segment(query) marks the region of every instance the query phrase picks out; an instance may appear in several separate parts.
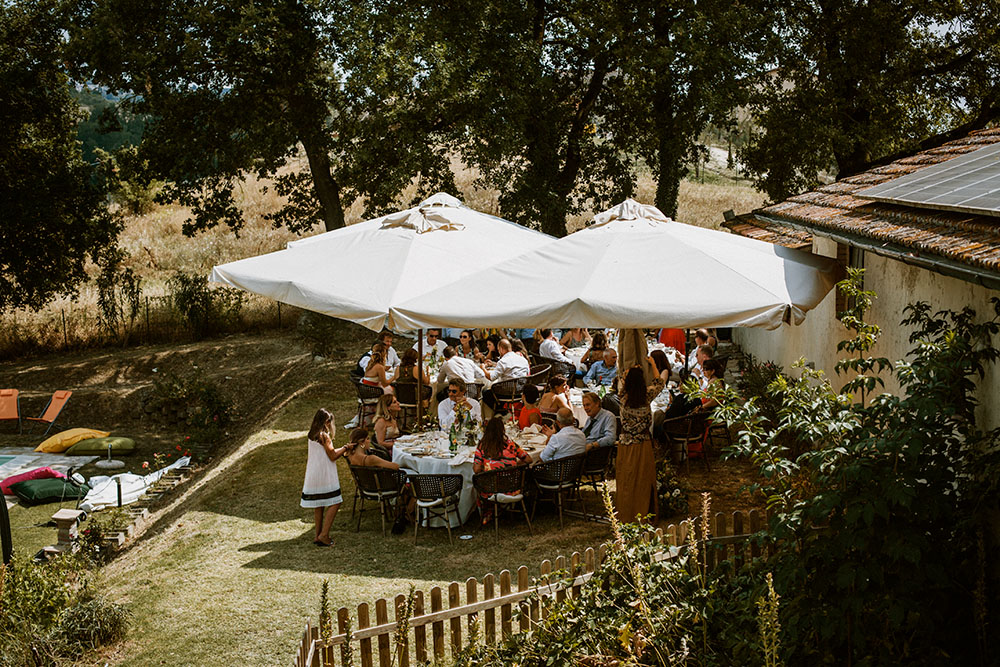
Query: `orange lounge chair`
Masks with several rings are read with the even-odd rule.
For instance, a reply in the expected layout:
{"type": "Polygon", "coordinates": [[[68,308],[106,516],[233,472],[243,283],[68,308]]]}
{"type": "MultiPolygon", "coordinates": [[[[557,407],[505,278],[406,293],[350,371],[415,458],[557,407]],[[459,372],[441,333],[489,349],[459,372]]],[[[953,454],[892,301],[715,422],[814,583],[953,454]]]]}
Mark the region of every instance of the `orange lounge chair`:
{"type": "Polygon", "coordinates": [[[37,422],[46,423],[49,425],[43,435],[47,434],[56,420],[72,394],[72,391],[64,390],[60,390],[55,392],[39,417],[35,418],[28,417],[27,420],[31,422],[37,422]]]}
{"type": "Polygon", "coordinates": [[[19,408],[19,392],[15,389],[4,389],[0,391],[0,421],[10,421],[17,420],[20,434],[22,431],[22,423],[19,408]]]}

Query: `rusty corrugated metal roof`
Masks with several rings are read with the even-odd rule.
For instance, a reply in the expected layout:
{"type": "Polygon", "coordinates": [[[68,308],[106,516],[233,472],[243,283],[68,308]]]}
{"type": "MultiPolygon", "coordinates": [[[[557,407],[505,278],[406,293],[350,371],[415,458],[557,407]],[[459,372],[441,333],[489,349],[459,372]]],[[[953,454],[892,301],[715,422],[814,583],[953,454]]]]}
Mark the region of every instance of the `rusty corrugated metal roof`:
{"type": "Polygon", "coordinates": [[[976,131],[965,137],[795,196],[730,222],[725,225],[734,232],[764,240],[767,234],[794,239],[799,232],[774,223],[784,220],[817,231],[841,232],[906,247],[917,252],[938,255],[961,263],[1000,272],[1000,222],[994,217],[874,202],[855,196],[858,191],[974,150],[984,145],[1000,142],[1000,128],[976,131]]]}

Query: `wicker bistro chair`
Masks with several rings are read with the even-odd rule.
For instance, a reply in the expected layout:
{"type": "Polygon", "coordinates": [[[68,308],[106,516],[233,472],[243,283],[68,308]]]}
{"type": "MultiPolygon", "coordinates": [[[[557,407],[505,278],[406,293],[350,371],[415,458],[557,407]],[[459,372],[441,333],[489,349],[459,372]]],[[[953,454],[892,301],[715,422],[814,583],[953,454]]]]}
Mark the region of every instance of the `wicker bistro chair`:
{"type": "Polygon", "coordinates": [[[576,378],[576,367],[571,363],[562,362],[560,361],[550,359],[546,361],[551,365],[549,372],[549,377],[557,375],[561,375],[566,378],[568,383],[571,387],[575,386],[576,378]]]}
{"type": "Polygon", "coordinates": [[[542,364],[533,364],[529,369],[528,383],[532,384],[542,389],[547,382],[548,381],[551,369],[551,364],[547,363],[542,364]]]}
{"type": "Polygon", "coordinates": [[[600,447],[592,447],[586,452],[581,473],[580,487],[586,484],[592,485],[595,493],[599,491],[598,484],[605,485],[607,478],[608,472],[617,450],[617,445],[600,447]]]}
{"type": "Polygon", "coordinates": [[[449,539],[449,543],[453,543],[450,522],[450,512],[454,510],[461,523],[461,517],[459,513],[459,499],[464,480],[461,474],[422,474],[409,476],[409,480],[416,499],[416,519],[414,529],[414,543],[416,543],[419,525],[421,520],[421,512],[426,517],[429,525],[432,518],[442,518],[447,528],[449,539]]]}
{"type": "Polygon", "coordinates": [[[477,382],[472,383],[468,383],[466,386],[466,396],[471,399],[478,401],[480,401],[482,397],[483,384],[477,382]]]}
{"type": "Polygon", "coordinates": [[[352,516],[359,500],[360,504],[356,532],[360,531],[360,527],[366,499],[379,503],[382,532],[385,537],[385,529],[386,519],[390,515],[393,505],[400,496],[408,479],[404,472],[387,468],[366,466],[356,466],[350,465],[350,470],[355,483],[355,494],[352,506],[352,516]]]}
{"type": "Polygon", "coordinates": [[[491,391],[497,403],[503,406],[506,410],[510,411],[515,404],[520,402],[523,389],[528,381],[528,376],[519,378],[515,378],[494,383],[491,387],[491,391]]]}
{"type": "Polygon", "coordinates": [[[377,403],[379,399],[384,393],[383,388],[364,384],[360,382],[355,382],[354,385],[357,397],[358,408],[357,413],[357,426],[362,426],[366,427],[371,423],[375,413],[377,403]]]}
{"type": "Polygon", "coordinates": [[[494,506],[494,526],[496,538],[499,542],[498,517],[503,506],[517,511],[516,505],[520,503],[520,510],[524,515],[529,529],[529,533],[533,534],[530,518],[524,500],[524,491],[527,474],[527,466],[522,465],[501,468],[477,473],[473,478],[473,485],[477,492],[486,496],[480,498],[480,516],[483,517],[483,504],[489,503],[494,506]]]}
{"type": "MultiPolygon", "coordinates": [[[[697,411],[678,417],[665,420],[662,424],[663,431],[667,438],[668,446],[673,452],[674,461],[678,463],[684,462],[687,470],[690,469],[689,449],[691,444],[705,440],[707,413],[697,411]]],[[[703,443],[701,455],[707,470],[710,471],[710,467],[703,443]]]]}
{"type": "MultiPolygon", "coordinates": [[[[549,492],[555,495],[554,499],[542,499],[554,501],[557,505],[560,523],[560,528],[563,528],[563,493],[573,493],[577,488],[583,468],[585,454],[579,454],[550,461],[546,463],[541,463],[531,468],[532,477],[539,490],[539,494],[535,498],[532,511],[532,519],[542,492],[549,492]]],[[[585,502],[581,494],[579,498],[585,517],[586,513],[585,502]]]]}
{"type": "MultiPolygon", "coordinates": [[[[411,424],[416,420],[417,410],[417,386],[416,382],[397,382],[392,385],[401,408],[400,415],[400,429],[409,432],[411,424]]],[[[422,392],[423,400],[427,401],[432,397],[433,389],[430,385],[422,385],[422,392]]]]}

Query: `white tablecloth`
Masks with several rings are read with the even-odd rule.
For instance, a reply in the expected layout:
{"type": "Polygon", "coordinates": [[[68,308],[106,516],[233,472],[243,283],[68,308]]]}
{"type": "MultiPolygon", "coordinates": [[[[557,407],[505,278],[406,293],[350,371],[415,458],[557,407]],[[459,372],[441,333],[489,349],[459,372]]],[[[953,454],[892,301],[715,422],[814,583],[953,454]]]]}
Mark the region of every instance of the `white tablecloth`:
{"type": "MultiPolygon", "coordinates": [[[[392,449],[392,460],[403,468],[422,474],[460,474],[463,478],[463,485],[459,497],[459,516],[451,518],[452,528],[464,524],[476,506],[476,494],[472,481],[474,473],[473,466],[475,449],[471,447],[459,447],[458,451],[453,457],[449,451],[448,433],[442,431],[431,431],[398,438],[392,449]]],[[[516,428],[508,430],[514,440],[526,450],[535,462],[539,459],[541,448],[528,442],[528,439],[516,432],[516,428]]],[[[432,528],[443,526],[443,522],[436,519],[431,524],[432,528]]]]}

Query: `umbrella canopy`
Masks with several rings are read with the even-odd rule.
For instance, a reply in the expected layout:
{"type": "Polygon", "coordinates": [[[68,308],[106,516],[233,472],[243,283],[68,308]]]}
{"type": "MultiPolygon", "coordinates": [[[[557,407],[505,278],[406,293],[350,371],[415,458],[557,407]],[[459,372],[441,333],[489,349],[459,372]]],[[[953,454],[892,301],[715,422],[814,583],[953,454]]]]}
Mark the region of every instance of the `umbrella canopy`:
{"type": "Polygon", "coordinates": [[[410,209],[289,243],[286,249],[213,267],[211,280],[274,299],[278,301],[361,324],[378,332],[384,326],[403,331],[418,327],[401,326],[390,317],[390,307],[462,278],[486,265],[522,254],[554,241],[552,237],[505,220],[469,209],[451,195],[439,193],[410,209]]]}
{"type": "Polygon", "coordinates": [[[674,222],[655,208],[630,200],[594,217],[594,224],[569,236],[483,270],[437,290],[428,291],[394,308],[394,320],[410,328],[433,326],[475,326],[547,327],[572,326],[623,328],[718,326],[753,326],[776,328],[784,321],[801,323],[806,311],[818,305],[843,274],[835,260],[731,234],[674,222]]]}

